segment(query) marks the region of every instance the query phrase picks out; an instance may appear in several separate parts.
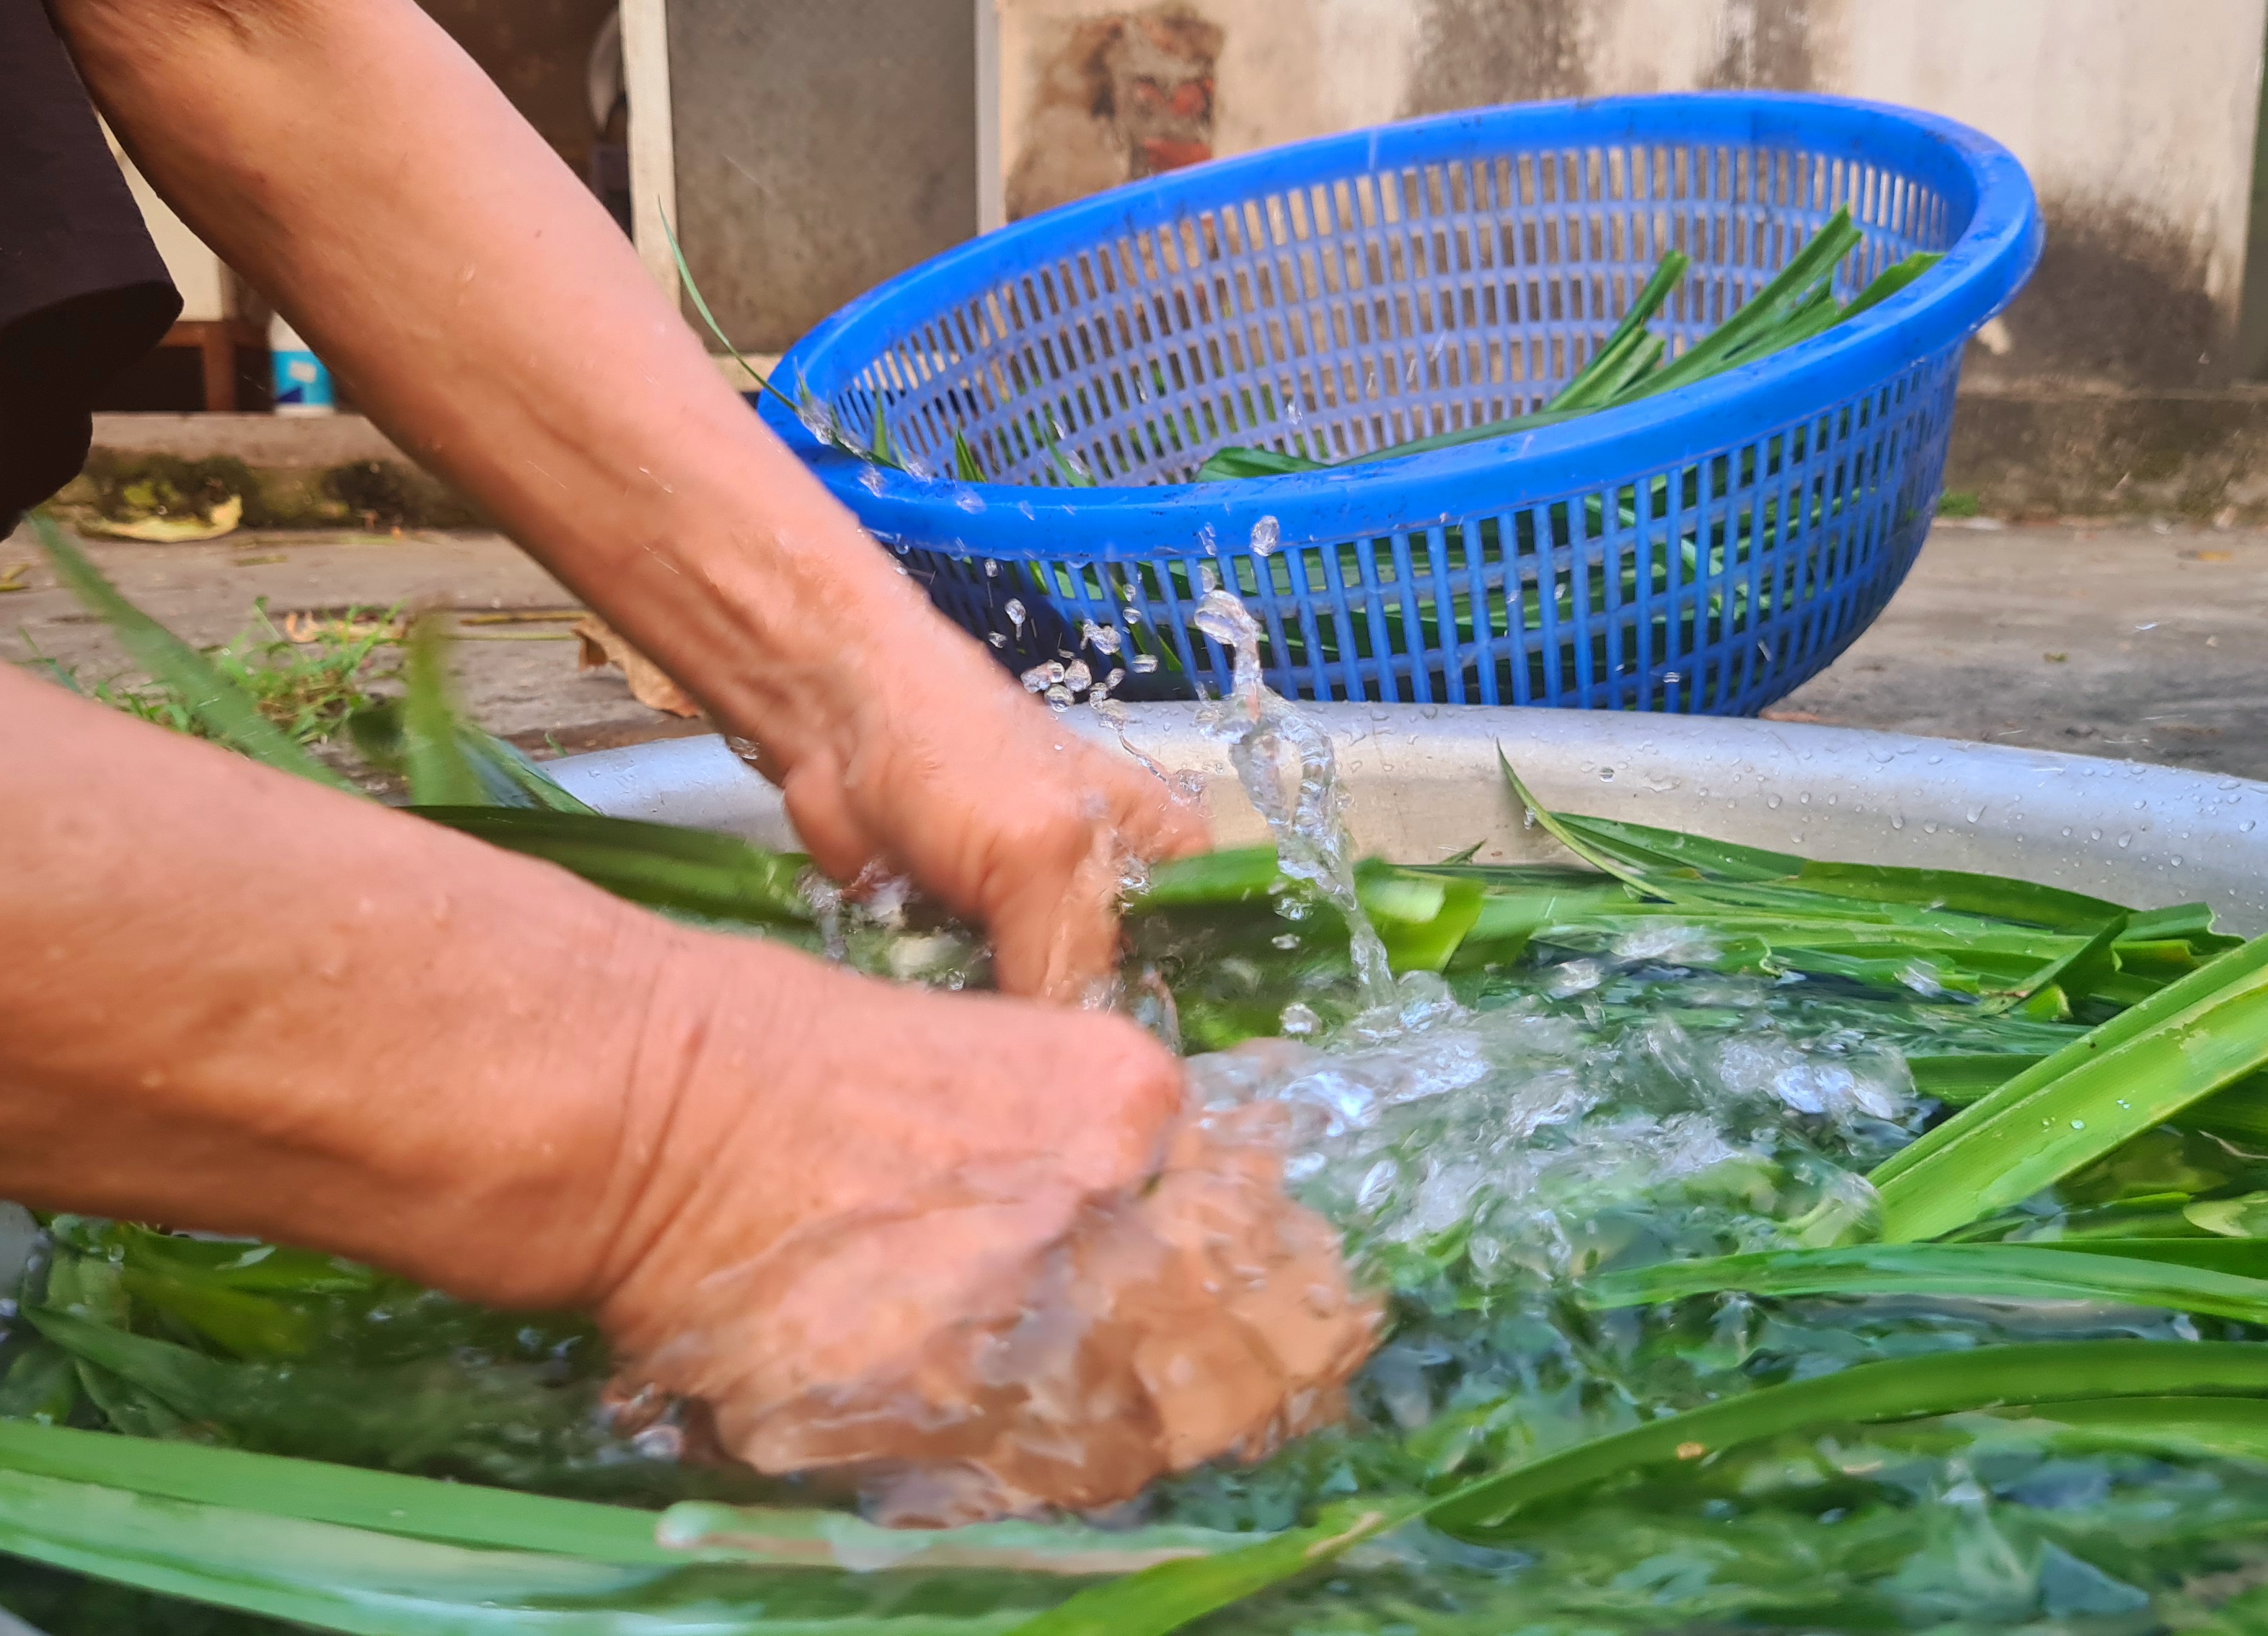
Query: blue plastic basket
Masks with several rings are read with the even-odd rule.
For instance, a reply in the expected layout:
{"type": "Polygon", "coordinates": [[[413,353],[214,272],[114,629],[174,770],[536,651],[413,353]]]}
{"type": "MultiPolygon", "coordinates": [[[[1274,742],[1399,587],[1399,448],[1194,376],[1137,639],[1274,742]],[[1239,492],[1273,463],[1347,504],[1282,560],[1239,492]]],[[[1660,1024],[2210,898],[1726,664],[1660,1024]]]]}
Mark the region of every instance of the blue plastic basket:
{"type": "Polygon", "coordinates": [[[1905,109],[1808,95],[1671,95],[1502,107],[1311,141],[1122,187],[974,240],[885,284],[825,321],[787,356],[779,371],[865,447],[881,412],[896,453],[933,478],[876,468],[826,444],[775,402],[761,411],[955,618],[1018,669],[1079,659],[1125,697],[1225,687],[1229,659],[1187,618],[1210,583],[1226,582],[1260,619],[1270,684],[1303,697],[1754,713],[1822,668],[1876,615],[1911,567],[1937,499],[1962,345],[2029,274],[2043,239],[2033,189],[2014,156],[1969,128],[1905,109]],[[1657,328],[1679,345],[1720,323],[1845,203],[1865,234],[1841,272],[1841,298],[1911,251],[1944,250],[1946,261],[1897,297],[1807,343],[1678,393],[1486,442],[1319,474],[1199,484],[1185,481],[1222,444],[1260,446],[1331,459],[1535,409],[1589,357],[1666,249],[1683,248],[1695,265],[1657,328]],[[1103,486],[1064,486],[1046,443],[1050,423],[1059,448],[1103,486]],[[991,483],[950,482],[957,427],[991,483]]]}

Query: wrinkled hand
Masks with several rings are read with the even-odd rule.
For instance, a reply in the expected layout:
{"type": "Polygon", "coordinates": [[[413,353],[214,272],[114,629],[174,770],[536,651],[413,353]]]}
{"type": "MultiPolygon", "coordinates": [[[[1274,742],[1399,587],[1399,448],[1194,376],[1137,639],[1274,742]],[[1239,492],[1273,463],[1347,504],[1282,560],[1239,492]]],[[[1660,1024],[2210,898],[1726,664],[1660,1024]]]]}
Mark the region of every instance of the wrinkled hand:
{"type": "Polygon", "coordinates": [[[821,869],[847,883],[872,864],[904,873],[951,909],[985,925],[993,940],[998,982],[1007,992],[1072,999],[1116,965],[1116,905],[1126,857],[1152,859],[1204,850],[1208,842],[1203,821],[1155,776],[1080,739],[1000,669],[979,646],[924,608],[909,627],[887,671],[866,666],[825,732],[790,765],[761,765],[783,785],[790,818],[821,869]]]}
{"type": "Polygon", "coordinates": [[[1152,1478],[1226,1453],[1249,1459],[1338,1413],[1341,1385],[1370,1349],[1377,1312],[1350,1292],[1333,1230],[1283,1195],[1272,1109],[1206,1121],[1187,1109],[1178,1063],[1125,1021],[1002,999],[895,991],[799,962],[794,994],[774,992],[751,1013],[707,1006],[679,1024],[663,1140],[644,1160],[642,1205],[625,1240],[636,1252],[609,1272],[597,1310],[634,1377],[707,1402],[725,1448],[768,1472],[835,1470],[857,1483],[888,1521],[938,1524],[1055,1505],[1085,1508],[1130,1497],[1152,1478]]]}

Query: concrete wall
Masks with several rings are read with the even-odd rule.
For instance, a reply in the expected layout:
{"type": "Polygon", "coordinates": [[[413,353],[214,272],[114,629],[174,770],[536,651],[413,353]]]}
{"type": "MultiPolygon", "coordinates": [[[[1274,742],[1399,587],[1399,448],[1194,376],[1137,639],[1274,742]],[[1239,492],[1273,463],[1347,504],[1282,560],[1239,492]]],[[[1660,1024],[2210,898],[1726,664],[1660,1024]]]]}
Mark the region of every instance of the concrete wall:
{"type": "Polygon", "coordinates": [[[1160,166],[1160,159],[1227,153],[1388,119],[1506,100],[1702,88],[1773,87],[1841,92],[1911,104],[1971,122],[2010,146],[2029,168],[2050,215],[2050,250],[2031,287],[1980,347],[1970,377],[1979,386],[2047,382],[2179,387],[2214,385],[2234,375],[2268,0],[1180,0],[1134,9],[1087,0],[999,0],[1001,148],[1012,217],[1160,166]]]}

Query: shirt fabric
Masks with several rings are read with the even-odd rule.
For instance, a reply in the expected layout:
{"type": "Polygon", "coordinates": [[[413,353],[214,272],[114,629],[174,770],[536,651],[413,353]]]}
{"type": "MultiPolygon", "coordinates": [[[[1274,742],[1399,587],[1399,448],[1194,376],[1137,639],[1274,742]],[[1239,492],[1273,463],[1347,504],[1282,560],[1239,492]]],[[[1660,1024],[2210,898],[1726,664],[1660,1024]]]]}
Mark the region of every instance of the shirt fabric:
{"type": "Polygon", "coordinates": [[[104,386],[160,341],[180,311],[180,301],[98,123],[86,92],[40,0],[0,0],[0,522],[46,498],[70,481],[84,464],[91,442],[90,405],[104,386]]]}

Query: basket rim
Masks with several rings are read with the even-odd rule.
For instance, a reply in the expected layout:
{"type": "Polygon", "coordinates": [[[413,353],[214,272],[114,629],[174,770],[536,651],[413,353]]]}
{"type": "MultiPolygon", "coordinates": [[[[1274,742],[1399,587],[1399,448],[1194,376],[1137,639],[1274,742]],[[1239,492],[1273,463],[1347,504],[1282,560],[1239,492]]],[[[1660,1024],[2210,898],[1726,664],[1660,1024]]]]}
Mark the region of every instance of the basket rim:
{"type": "Polygon", "coordinates": [[[905,330],[900,310],[915,304],[924,319],[1070,250],[1258,195],[1359,173],[1495,152],[1624,141],[1822,149],[1855,161],[1936,172],[1933,182],[1970,204],[1970,222],[1939,265],[1891,299],[1800,345],[1670,394],[1484,442],[1314,473],[1187,484],[1066,488],[965,483],[877,468],[819,440],[779,403],[751,393],[751,405],[871,532],[886,541],[1040,560],[1244,555],[1253,525],[1274,518],[1282,549],[1413,529],[1568,496],[1740,445],[1960,343],[2005,306],[2039,261],[2044,234],[2036,194],[2021,162],[2000,143],[1959,122],[1911,107],[1813,92],[1697,92],[1506,105],[1382,125],[1263,149],[1115,188],[980,235],[883,283],[821,322],[783,357],[775,377],[798,382],[853,350],[856,372],[905,330]],[[1516,468],[1523,500],[1505,499],[1507,468],[1516,468]]]}

